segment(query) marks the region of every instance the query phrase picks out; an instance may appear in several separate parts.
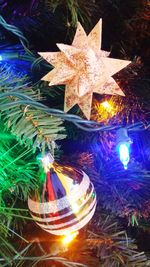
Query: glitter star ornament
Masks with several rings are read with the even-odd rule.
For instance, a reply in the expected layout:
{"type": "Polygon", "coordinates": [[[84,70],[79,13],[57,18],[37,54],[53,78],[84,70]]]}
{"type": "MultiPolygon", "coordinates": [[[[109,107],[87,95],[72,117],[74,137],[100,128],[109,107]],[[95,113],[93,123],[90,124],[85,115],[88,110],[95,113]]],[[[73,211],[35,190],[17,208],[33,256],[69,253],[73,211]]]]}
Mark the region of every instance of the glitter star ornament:
{"type": "Polygon", "coordinates": [[[111,58],[108,58],[109,52],[101,50],[102,30],[102,20],[100,20],[90,33],[88,36],[79,22],[77,28],[74,39],[71,45],[61,44],[57,44],[57,45],[61,52],[43,52],[39,53],[44,59],[54,66],[54,69],[42,78],[42,80],[49,81],[49,86],[66,84],[64,106],[64,111],[66,112],[71,109],[74,105],[78,104],[81,109],[86,117],[90,119],[92,100],[93,93],[103,94],[118,95],[124,96],[123,92],[115,81],[112,77],[113,75],[130,64],[130,61],[111,58]]]}

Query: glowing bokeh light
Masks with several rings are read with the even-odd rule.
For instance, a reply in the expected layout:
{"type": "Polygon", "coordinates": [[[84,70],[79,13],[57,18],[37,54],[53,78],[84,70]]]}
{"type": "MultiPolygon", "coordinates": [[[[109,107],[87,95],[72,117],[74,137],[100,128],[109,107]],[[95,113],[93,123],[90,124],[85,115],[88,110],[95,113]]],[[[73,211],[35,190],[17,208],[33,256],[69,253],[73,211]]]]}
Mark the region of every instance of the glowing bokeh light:
{"type": "Polygon", "coordinates": [[[54,160],[53,156],[49,153],[47,154],[46,155],[42,157],[38,157],[38,159],[42,161],[43,166],[46,173],[48,172],[50,167],[54,161],[54,160]]]}
{"type": "Polygon", "coordinates": [[[43,164],[47,166],[48,165],[49,165],[51,161],[50,162],[50,158],[49,155],[45,155],[42,159],[43,164]]]}
{"type": "Polygon", "coordinates": [[[129,145],[126,143],[122,144],[120,144],[119,149],[120,160],[124,166],[124,169],[127,169],[127,166],[130,159],[129,150],[129,145]]]}
{"type": "Polygon", "coordinates": [[[104,101],[104,102],[100,104],[109,112],[111,112],[113,108],[112,107],[108,101],[104,101]]]}
{"type": "Polygon", "coordinates": [[[93,104],[92,115],[91,119],[95,120],[99,122],[102,122],[107,123],[122,110],[123,106],[122,105],[118,99],[117,97],[113,96],[112,98],[106,99],[101,102],[97,101],[99,100],[94,99],[93,104]]]}
{"type": "Polygon", "coordinates": [[[66,245],[67,245],[73,241],[78,234],[78,231],[74,232],[71,232],[67,234],[66,235],[66,236],[62,238],[62,243],[66,245]]]}
{"type": "Polygon", "coordinates": [[[2,61],[2,56],[0,54],[0,61],[2,61]]]}

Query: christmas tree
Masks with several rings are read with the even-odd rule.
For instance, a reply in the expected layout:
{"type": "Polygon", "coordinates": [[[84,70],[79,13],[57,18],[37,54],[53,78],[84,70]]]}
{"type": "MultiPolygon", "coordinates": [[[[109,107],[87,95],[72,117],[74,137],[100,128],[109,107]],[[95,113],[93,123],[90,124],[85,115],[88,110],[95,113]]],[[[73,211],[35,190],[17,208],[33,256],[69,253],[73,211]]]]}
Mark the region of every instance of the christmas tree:
{"type": "Polygon", "coordinates": [[[150,199],[150,136],[149,125],[150,121],[149,62],[150,51],[149,46],[149,22],[150,18],[149,1],[139,0],[122,1],[116,0],[98,0],[94,1],[78,0],[40,0],[17,1],[2,0],[0,6],[0,109],[1,115],[0,134],[1,138],[0,151],[0,266],[44,266],[59,267],[64,266],[73,267],[118,266],[145,267],[150,265],[149,255],[150,199]]]}

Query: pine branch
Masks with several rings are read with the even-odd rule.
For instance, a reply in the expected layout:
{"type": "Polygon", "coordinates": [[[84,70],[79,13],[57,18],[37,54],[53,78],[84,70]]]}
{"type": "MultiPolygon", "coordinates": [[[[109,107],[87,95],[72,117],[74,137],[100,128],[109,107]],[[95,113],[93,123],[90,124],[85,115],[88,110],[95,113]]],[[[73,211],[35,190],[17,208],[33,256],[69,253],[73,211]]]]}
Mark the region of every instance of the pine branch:
{"type": "MultiPolygon", "coordinates": [[[[55,140],[62,139],[65,137],[64,132],[64,128],[62,125],[62,120],[53,116],[50,116],[41,111],[38,110],[30,106],[22,105],[18,105],[11,107],[11,103],[15,102],[17,99],[17,97],[8,96],[0,101],[0,107],[5,124],[9,128],[10,128],[12,133],[17,136],[18,140],[22,143],[24,142],[28,148],[33,146],[35,150],[38,147],[43,150],[47,147],[51,150],[51,142],[55,140]],[[7,103],[7,108],[2,106],[7,103]]],[[[0,83],[0,89],[1,95],[5,92],[12,92],[18,93],[37,101],[42,100],[42,99],[38,91],[34,92],[32,88],[28,87],[23,84],[24,78],[19,80],[19,78],[14,76],[10,78],[10,74],[9,71],[4,71],[3,69],[2,76],[0,83]]]]}
{"type": "Polygon", "coordinates": [[[5,205],[9,201],[10,204],[14,202],[14,200],[18,197],[26,200],[31,189],[35,188],[36,184],[36,179],[37,175],[38,165],[33,155],[33,150],[23,147],[16,141],[14,136],[8,132],[4,130],[4,126],[1,122],[0,129],[0,135],[1,139],[0,148],[0,193],[1,191],[0,199],[1,205],[5,205]]]}
{"type": "MultiPolygon", "coordinates": [[[[17,266],[28,266],[30,267],[37,266],[37,264],[41,264],[42,267],[46,262],[50,265],[48,266],[51,266],[51,264],[55,263],[55,266],[62,267],[66,266],[67,267],[88,267],[87,265],[80,263],[71,261],[66,259],[67,258],[56,256],[51,255],[53,254],[45,254],[45,252],[42,256],[41,251],[42,253],[44,252],[41,246],[41,245],[36,246],[34,243],[28,243],[21,251],[17,252],[12,246],[12,251],[15,253],[8,254],[7,255],[7,256],[1,252],[0,255],[1,256],[0,261],[4,264],[1,266],[7,266],[8,262],[11,266],[11,264],[17,264],[17,266]],[[35,256],[35,250],[37,255],[37,251],[39,254],[39,256],[35,256]]],[[[10,244],[7,242],[8,248],[10,244]]],[[[1,249],[1,245],[0,247],[1,249]]]]}
{"type": "Polygon", "coordinates": [[[112,148],[112,139],[110,134],[103,134],[103,140],[101,137],[101,142],[95,138],[95,142],[92,144],[93,140],[89,140],[90,144],[81,144],[79,140],[65,144],[67,147],[67,152],[66,156],[63,156],[63,161],[68,163],[68,157],[70,163],[81,169],[87,173],[94,184],[97,193],[98,205],[110,213],[127,219],[128,223],[133,226],[141,223],[143,219],[147,219],[150,214],[150,204],[149,200],[150,192],[150,172],[146,165],[149,166],[149,134],[145,131],[140,137],[142,140],[142,144],[134,133],[134,139],[135,144],[137,141],[138,149],[135,145],[136,156],[132,155],[128,168],[128,170],[124,170],[122,165],[114,148],[112,148]],[[69,145],[71,150],[75,147],[78,150],[72,154],[72,152],[69,153],[69,145]],[[85,148],[86,152],[82,152],[85,148]],[[143,165],[139,162],[143,161],[143,165]]]}
{"type": "Polygon", "coordinates": [[[50,97],[53,101],[57,102],[57,106],[58,105],[61,103],[63,103],[64,95],[64,86],[52,86],[50,87],[46,81],[41,81],[41,80],[37,82],[34,86],[34,88],[39,90],[43,93],[41,94],[48,97],[49,95],[50,97]],[[58,102],[58,97],[60,101],[61,99],[61,101],[58,102]]]}
{"type": "MultiPolygon", "coordinates": [[[[125,231],[122,231],[113,218],[103,215],[99,215],[98,210],[96,215],[95,213],[95,218],[90,225],[91,230],[87,230],[87,235],[85,239],[80,240],[80,255],[79,256],[81,261],[86,260],[88,266],[96,266],[98,265],[97,259],[100,264],[100,266],[104,267],[113,266],[123,267],[124,266],[137,267],[141,266],[146,267],[150,263],[147,258],[143,252],[138,252],[137,247],[131,239],[127,237],[125,231]],[[95,257],[95,265],[94,264],[94,258],[93,261],[93,265],[88,264],[88,258],[90,261],[91,255],[95,257]],[[80,256],[83,255],[83,259],[82,256],[80,256]]],[[[77,248],[78,246],[79,244],[77,244],[77,248]]],[[[77,251],[74,252],[77,253],[77,251]]]]}
{"type": "Polygon", "coordinates": [[[25,218],[27,220],[27,216],[22,215],[22,211],[19,207],[18,209],[14,208],[17,200],[27,200],[30,190],[35,188],[37,185],[36,181],[37,175],[38,166],[33,155],[33,150],[23,147],[18,143],[13,135],[8,131],[4,131],[4,126],[1,121],[0,128],[0,140],[1,138],[0,147],[0,257],[3,257],[6,263],[6,266],[10,266],[11,258],[15,255],[19,255],[17,249],[13,244],[12,239],[16,236],[20,238],[24,241],[26,240],[16,232],[18,224],[16,218],[22,219],[21,224],[25,218]]]}
{"type": "Polygon", "coordinates": [[[88,2],[84,0],[79,0],[81,1],[75,0],[68,0],[70,1],[62,0],[56,0],[58,1],[50,0],[45,0],[45,4],[49,10],[51,10],[55,11],[56,9],[61,7],[63,10],[64,8],[67,14],[66,19],[67,20],[66,22],[67,26],[71,26],[75,27],[77,23],[77,22],[79,19],[82,23],[89,24],[91,21],[92,12],[96,9],[96,6],[95,1],[90,1],[88,2]]]}
{"type": "Polygon", "coordinates": [[[10,207],[0,207],[0,262],[4,263],[5,261],[5,264],[0,266],[10,266],[13,257],[15,257],[15,258],[22,255],[18,251],[18,249],[15,243],[16,242],[11,242],[17,239],[16,238],[21,240],[21,242],[25,242],[27,245],[28,241],[26,239],[16,232],[17,227],[19,222],[15,219],[19,219],[20,224],[19,228],[19,232],[21,232],[21,226],[23,227],[24,222],[25,218],[26,220],[31,218],[26,215],[28,211],[28,210],[10,207]]]}
{"type": "Polygon", "coordinates": [[[75,267],[81,266],[88,267],[94,267],[99,264],[103,267],[113,266],[124,267],[122,266],[137,267],[144,267],[149,266],[149,262],[147,258],[143,252],[138,252],[137,247],[131,239],[127,237],[125,231],[122,231],[113,218],[104,215],[100,215],[98,210],[96,215],[95,213],[95,218],[90,224],[85,231],[81,233],[79,237],[69,249],[64,250],[64,246],[61,245],[61,241],[57,240],[57,241],[54,247],[54,238],[46,239],[46,246],[47,250],[43,249],[43,244],[39,242],[38,238],[36,238],[38,242],[34,242],[30,247],[30,251],[27,252],[27,255],[20,255],[20,253],[9,260],[14,263],[23,264],[28,264],[28,266],[36,266],[37,263],[44,264],[45,260],[49,264],[55,263],[58,267],[62,266],[75,267]],[[50,253],[47,251],[52,248],[50,253]],[[66,259],[62,258],[63,255],[66,259]],[[54,255],[54,251],[56,252],[54,255]]]}

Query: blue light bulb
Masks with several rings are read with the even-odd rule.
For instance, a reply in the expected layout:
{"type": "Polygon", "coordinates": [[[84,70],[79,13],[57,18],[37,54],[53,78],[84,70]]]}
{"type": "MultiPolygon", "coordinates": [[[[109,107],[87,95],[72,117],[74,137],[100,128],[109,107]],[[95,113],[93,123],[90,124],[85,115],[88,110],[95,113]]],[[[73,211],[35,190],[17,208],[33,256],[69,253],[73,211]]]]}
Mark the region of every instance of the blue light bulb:
{"type": "Polygon", "coordinates": [[[127,166],[129,162],[130,158],[130,146],[132,142],[131,138],[128,135],[127,129],[125,128],[120,128],[119,130],[118,128],[116,135],[117,133],[117,141],[116,139],[117,146],[117,150],[119,154],[120,160],[124,166],[124,169],[127,169],[127,166]]]}
{"type": "Polygon", "coordinates": [[[124,169],[127,169],[127,166],[130,159],[129,150],[129,145],[126,143],[123,144],[123,143],[119,145],[119,152],[120,160],[124,166],[124,169]]]}

